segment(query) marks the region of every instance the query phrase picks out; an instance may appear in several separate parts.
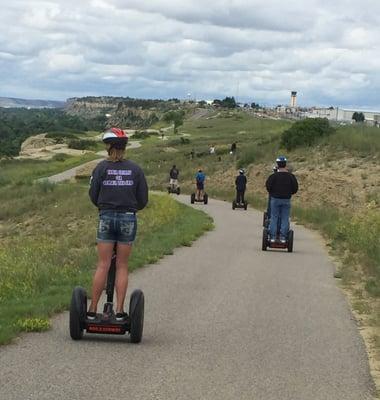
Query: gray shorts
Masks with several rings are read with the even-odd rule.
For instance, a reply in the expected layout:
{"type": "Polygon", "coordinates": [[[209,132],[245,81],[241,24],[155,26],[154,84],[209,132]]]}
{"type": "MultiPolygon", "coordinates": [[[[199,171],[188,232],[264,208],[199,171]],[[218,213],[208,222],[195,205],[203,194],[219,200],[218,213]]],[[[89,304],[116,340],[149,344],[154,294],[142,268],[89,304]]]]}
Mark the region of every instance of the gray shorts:
{"type": "Polygon", "coordinates": [[[122,212],[107,210],[99,212],[99,222],[97,232],[97,242],[103,242],[127,244],[131,245],[135,240],[137,229],[137,221],[136,214],[131,212],[122,212]]]}

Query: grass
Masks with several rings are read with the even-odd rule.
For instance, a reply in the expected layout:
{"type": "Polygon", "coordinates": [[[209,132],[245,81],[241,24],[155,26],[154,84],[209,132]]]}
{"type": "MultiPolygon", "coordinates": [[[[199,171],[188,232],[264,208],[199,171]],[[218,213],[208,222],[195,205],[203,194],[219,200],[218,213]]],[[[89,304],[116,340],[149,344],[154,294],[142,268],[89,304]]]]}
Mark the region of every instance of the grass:
{"type": "MultiPolygon", "coordinates": [[[[0,251],[0,313],[2,317],[0,321],[0,343],[6,343],[20,331],[36,329],[44,329],[46,319],[54,313],[66,309],[70,300],[70,294],[74,286],[79,285],[89,288],[96,259],[96,253],[94,244],[97,219],[96,210],[90,205],[87,195],[87,188],[80,185],[56,185],[53,190],[43,196],[43,205],[39,207],[31,206],[40,188],[32,186],[17,195],[22,195],[28,206],[20,207],[21,203],[14,204],[10,195],[2,202],[13,203],[13,211],[1,214],[0,223],[3,228],[1,232],[0,251]]],[[[166,254],[171,254],[174,248],[183,245],[189,246],[203,232],[212,228],[212,220],[203,213],[175,202],[171,197],[164,195],[152,195],[149,205],[139,216],[139,225],[137,241],[130,262],[130,271],[156,261],[166,254]]]]}
{"type": "MultiPolygon", "coordinates": [[[[188,119],[177,135],[168,133],[168,140],[164,141],[157,138],[151,138],[143,147],[134,151],[134,157],[143,166],[151,185],[158,189],[162,189],[167,185],[169,168],[175,163],[179,168],[181,188],[183,192],[193,191],[193,178],[197,168],[202,167],[208,176],[207,189],[210,196],[230,200],[234,194],[234,187],[230,177],[223,180],[223,173],[241,167],[246,167],[255,163],[268,164],[268,174],[276,155],[284,151],[279,145],[281,132],[290,126],[290,122],[256,118],[241,111],[219,111],[197,120],[188,119]],[[232,156],[228,153],[232,141],[237,141],[237,154],[232,156]],[[216,148],[217,156],[208,155],[208,148],[212,143],[216,148]],[[190,143],[184,145],[181,141],[181,136],[189,139],[190,143]],[[191,160],[190,153],[193,149],[195,157],[191,160]]],[[[361,207],[360,213],[354,209],[343,211],[326,204],[311,208],[308,204],[301,203],[293,208],[293,215],[301,222],[321,231],[330,241],[335,249],[340,248],[340,255],[349,254],[350,263],[344,275],[344,282],[348,282],[348,276],[352,276],[351,270],[354,263],[362,265],[364,272],[360,279],[371,296],[379,296],[380,278],[379,240],[380,235],[379,206],[379,192],[377,187],[368,188],[367,203],[369,208],[361,207]]],[[[366,157],[376,163],[380,152],[380,129],[361,125],[339,126],[334,133],[327,138],[321,139],[314,148],[301,148],[286,154],[290,160],[307,163],[311,159],[319,165],[332,163],[343,157],[366,157]]],[[[266,205],[266,199],[256,194],[246,197],[251,205],[263,209],[266,205]]],[[[352,161],[347,168],[351,170],[357,168],[359,163],[352,161]]]]}
{"type": "Polygon", "coordinates": [[[330,136],[328,140],[324,142],[333,150],[338,151],[342,150],[366,156],[378,156],[380,152],[380,129],[376,127],[370,127],[360,124],[354,124],[356,125],[342,126],[337,129],[336,133],[330,136]]]}
{"type": "Polygon", "coordinates": [[[65,156],[58,154],[51,160],[31,160],[27,159],[11,160],[0,160],[0,167],[1,172],[0,179],[0,186],[7,185],[12,183],[20,185],[25,183],[30,184],[33,180],[49,176],[63,171],[82,164],[86,162],[100,157],[93,153],[87,153],[81,156],[65,156]]]}

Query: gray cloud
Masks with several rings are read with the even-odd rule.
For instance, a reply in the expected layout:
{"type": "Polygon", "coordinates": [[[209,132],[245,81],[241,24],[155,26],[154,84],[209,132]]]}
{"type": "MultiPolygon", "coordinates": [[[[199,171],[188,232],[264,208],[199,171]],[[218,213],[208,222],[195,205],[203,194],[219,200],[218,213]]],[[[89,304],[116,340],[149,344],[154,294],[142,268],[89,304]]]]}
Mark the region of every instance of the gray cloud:
{"type": "Polygon", "coordinates": [[[349,4],[345,1],[310,0],[306,5],[300,0],[272,0],[265,4],[257,0],[228,0],[210,1],[190,0],[174,6],[172,0],[152,0],[148,2],[137,0],[89,0],[85,2],[70,0],[17,0],[2,6],[0,17],[0,95],[60,99],[73,96],[107,94],[165,98],[172,97],[185,97],[188,92],[200,98],[211,98],[234,95],[243,101],[256,101],[274,104],[288,102],[289,90],[298,90],[301,104],[310,105],[315,104],[360,105],[380,108],[378,71],[380,66],[380,3],[376,0],[363,0],[357,4],[349,4]]]}

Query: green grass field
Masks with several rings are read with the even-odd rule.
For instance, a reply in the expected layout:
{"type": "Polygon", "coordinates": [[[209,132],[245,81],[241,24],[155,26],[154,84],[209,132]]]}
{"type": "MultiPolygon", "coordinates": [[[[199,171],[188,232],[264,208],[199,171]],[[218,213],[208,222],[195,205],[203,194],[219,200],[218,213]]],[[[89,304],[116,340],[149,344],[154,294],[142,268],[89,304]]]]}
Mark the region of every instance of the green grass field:
{"type": "MultiPolygon", "coordinates": [[[[20,163],[16,161],[12,172],[12,162],[7,162],[7,176],[10,183],[0,188],[0,197],[2,201],[0,214],[0,344],[9,342],[20,331],[35,331],[48,329],[50,325],[48,318],[54,313],[66,309],[69,304],[72,288],[78,284],[89,288],[96,261],[95,237],[97,220],[97,211],[89,201],[87,185],[75,184],[52,184],[20,181],[20,176],[27,175],[34,178],[39,175],[39,168],[34,174],[29,170],[34,163],[20,163]]],[[[174,248],[180,246],[190,246],[193,241],[204,232],[212,228],[212,220],[205,214],[176,202],[169,195],[151,195],[148,207],[139,213],[138,234],[135,247],[130,260],[130,271],[155,261],[167,254],[172,254],[174,248]]],[[[46,170],[56,172],[57,164],[45,162],[46,170]]]]}
{"type": "Polygon", "coordinates": [[[36,179],[50,176],[82,164],[88,161],[90,161],[100,157],[93,153],[87,153],[81,156],[70,156],[63,154],[58,154],[51,160],[46,161],[42,160],[31,160],[27,159],[13,160],[0,160],[0,168],[1,172],[0,179],[0,185],[17,184],[31,183],[36,179]]]}

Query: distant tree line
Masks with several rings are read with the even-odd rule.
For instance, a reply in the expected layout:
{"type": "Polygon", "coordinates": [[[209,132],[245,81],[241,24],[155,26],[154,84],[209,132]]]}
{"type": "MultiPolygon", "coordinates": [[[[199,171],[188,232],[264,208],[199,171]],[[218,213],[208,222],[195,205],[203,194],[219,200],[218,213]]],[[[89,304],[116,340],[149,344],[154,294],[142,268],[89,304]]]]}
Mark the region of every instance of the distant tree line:
{"type": "Polygon", "coordinates": [[[91,119],[87,119],[80,117],[66,114],[63,110],[53,109],[12,109],[0,108],[0,156],[15,156],[19,153],[22,142],[28,137],[36,134],[50,132],[69,132],[95,130],[103,130],[106,122],[106,118],[101,116],[91,119]]]}

